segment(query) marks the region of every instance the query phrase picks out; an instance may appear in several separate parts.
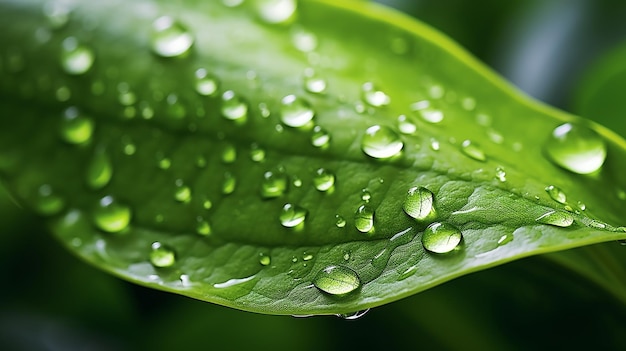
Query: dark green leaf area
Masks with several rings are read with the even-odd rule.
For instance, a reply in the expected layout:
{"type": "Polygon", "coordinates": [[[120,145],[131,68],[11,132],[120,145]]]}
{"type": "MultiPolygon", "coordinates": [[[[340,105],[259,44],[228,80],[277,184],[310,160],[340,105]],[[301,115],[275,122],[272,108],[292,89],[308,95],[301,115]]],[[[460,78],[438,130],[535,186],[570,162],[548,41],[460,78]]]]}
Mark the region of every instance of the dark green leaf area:
{"type": "Polygon", "coordinates": [[[250,311],[279,314],[321,314],[354,312],[402,298],[462,275],[522,257],[626,237],[622,213],[626,197],[624,141],[603,128],[526,100],[440,35],[408,19],[370,4],[337,5],[330,2],[299,2],[297,7],[268,10],[268,1],[228,8],[220,2],[186,2],[175,7],[165,2],[78,2],[66,9],[15,1],[2,4],[0,19],[1,44],[0,55],[0,171],[9,189],[21,202],[50,219],[54,233],[71,250],[84,259],[123,278],[152,287],[250,311]]]}

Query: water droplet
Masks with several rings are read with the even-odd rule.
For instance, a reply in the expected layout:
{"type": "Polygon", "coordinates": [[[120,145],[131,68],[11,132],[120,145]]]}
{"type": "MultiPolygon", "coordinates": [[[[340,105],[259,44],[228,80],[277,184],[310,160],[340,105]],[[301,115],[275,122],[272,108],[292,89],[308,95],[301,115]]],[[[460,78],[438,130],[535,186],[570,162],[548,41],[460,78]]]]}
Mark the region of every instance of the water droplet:
{"type": "Polygon", "coordinates": [[[260,148],[257,144],[253,144],[251,145],[250,156],[252,161],[257,162],[263,162],[265,159],[266,154],[264,149],[260,148]]]}
{"type": "Polygon", "coordinates": [[[551,225],[559,227],[568,227],[572,225],[574,221],[574,219],[572,215],[566,212],[560,211],[552,210],[540,216],[535,220],[539,223],[551,225]]]}
{"type": "Polygon", "coordinates": [[[281,101],[281,120],[283,124],[291,127],[298,128],[307,126],[313,119],[315,114],[309,102],[302,98],[292,95],[286,95],[281,101]]]}
{"type": "Polygon", "coordinates": [[[361,280],[355,271],[345,266],[333,266],[329,266],[318,272],[313,281],[315,287],[324,292],[331,295],[342,296],[350,293],[358,289],[361,285],[361,280]]]}
{"type": "Polygon", "coordinates": [[[403,208],[406,213],[413,218],[420,221],[429,217],[434,210],[433,202],[434,200],[434,194],[426,188],[422,187],[411,187],[408,191],[407,195],[403,204],[403,208]]]}
{"type": "Polygon", "coordinates": [[[67,86],[61,86],[56,89],[55,94],[56,97],[58,101],[62,102],[66,102],[70,99],[72,94],[70,90],[67,86]]]}
{"type": "Polygon", "coordinates": [[[364,310],[358,311],[350,313],[340,314],[336,314],[336,316],[342,319],[347,320],[355,320],[359,319],[369,312],[370,310],[371,309],[366,309],[364,310]]]}
{"type": "Polygon", "coordinates": [[[176,260],[175,253],[173,249],[159,242],[154,242],[151,246],[150,258],[150,262],[156,267],[163,268],[170,267],[174,265],[176,260]]]}
{"type": "Polygon", "coordinates": [[[164,57],[176,57],[187,53],[194,43],[194,39],[190,32],[180,23],[176,22],[172,17],[164,16],[154,20],[152,27],[152,35],[151,40],[152,50],[158,55],[164,57]]]}
{"type": "Polygon", "coordinates": [[[553,200],[559,203],[564,204],[567,202],[567,198],[565,193],[559,188],[555,186],[551,185],[545,188],[545,190],[553,200]]]}
{"type": "Polygon", "coordinates": [[[113,170],[111,161],[108,155],[103,149],[99,148],[95,152],[87,169],[86,180],[87,185],[92,189],[96,190],[101,189],[108,185],[113,175],[113,170]]]}
{"type": "Polygon", "coordinates": [[[581,211],[585,211],[586,209],[586,204],[581,201],[577,201],[577,208],[581,211]]]}
{"type": "Polygon", "coordinates": [[[483,150],[477,145],[473,142],[469,140],[466,140],[462,142],[461,149],[464,154],[469,157],[475,160],[483,162],[486,161],[486,156],[483,150]]]}
{"type": "Polygon", "coordinates": [[[503,235],[498,239],[497,244],[498,246],[502,246],[512,241],[514,238],[512,234],[506,234],[504,235],[503,235]]]}
{"type": "Polygon", "coordinates": [[[367,129],[362,139],[361,144],[362,151],[369,156],[379,159],[387,159],[399,155],[403,149],[404,145],[398,134],[390,128],[385,126],[375,125],[367,129]]]}
{"type": "Polygon", "coordinates": [[[344,228],[346,224],[346,220],[341,216],[338,214],[336,214],[335,217],[335,225],[339,228],[344,228]]]}
{"type": "Polygon", "coordinates": [[[61,197],[54,193],[53,188],[49,185],[46,184],[39,187],[37,192],[37,196],[35,204],[35,209],[42,215],[49,216],[57,214],[63,209],[65,205],[65,201],[61,197]]]}
{"type": "Polygon", "coordinates": [[[284,227],[291,228],[298,226],[304,222],[308,213],[309,212],[302,207],[288,203],[283,206],[280,214],[279,219],[281,223],[284,227]]]}
{"type": "Polygon", "coordinates": [[[47,21],[52,29],[59,29],[65,26],[69,21],[70,16],[71,12],[70,8],[65,4],[58,2],[49,2],[44,5],[43,11],[47,21]]]}
{"type": "Polygon", "coordinates": [[[104,196],[99,202],[93,214],[94,223],[100,230],[111,233],[117,233],[122,231],[127,228],[131,220],[132,215],[130,207],[120,203],[111,196],[104,196]]]}
{"type": "Polygon", "coordinates": [[[316,171],[314,176],[313,183],[315,187],[318,191],[325,192],[330,190],[334,187],[335,179],[335,175],[331,171],[321,168],[316,171]]]}
{"type": "Polygon", "coordinates": [[[445,90],[442,86],[435,84],[436,85],[432,85],[429,89],[428,92],[431,98],[436,99],[441,99],[445,94],[445,90]]]}
{"type": "Polygon", "coordinates": [[[465,109],[467,111],[472,111],[475,109],[476,105],[476,101],[475,99],[470,97],[465,97],[467,98],[462,99],[461,104],[464,110],[465,109]]]}
{"type": "Polygon", "coordinates": [[[298,50],[306,53],[314,51],[318,45],[318,40],[315,34],[311,32],[304,30],[300,29],[293,32],[292,35],[292,41],[294,45],[298,50]]]}
{"type": "Polygon", "coordinates": [[[362,97],[365,102],[370,105],[374,107],[380,107],[388,105],[391,101],[389,96],[385,92],[381,90],[377,87],[371,82],[366,82],[361,86],[362,92],[362,97]]]}
{"type": "Polygon", "coordinates": [[[222,185],[222,194],[227,195],[231,194],[235,191],[236,187],[236,178],[231,173],[227,172],[224,175],[224,179],[222,185]]]}
{"type": "Polygon", "coordinates": [[[607,149],[606,144],[602,137],[593,130],[585,126],[569,123],[565,123],[555,128],[545,144],[545,151],[548,157],[552,162],[561,167],[572,172],[580,174],[587,174],[592,173],[600,169],[606,159],[607,149]]]}
{"type": "Polygon", "coordinates": [[[405,115],[400,115],[397,119],[398,130],[402,133],[405,134],[410,135],[415,133],[417,129],[416,125],[409,121],[405,115]]]}
{"type": "Polygon", "coordinates": [[[442,111],[430,107],[430,103],[426,100],[422,100],[414,103],[410,105],[410,109],[415,112],[426,122],[436,124],[442,122],[444,118],[444,115],[442,111]]]}
{"type": "Polygon", "coordinates": [[[62,67],[67,74],[78,75],[86,73],[92,66],[95,59],[95,56],[92,50],[82,45],[79,45],[75,37],[69,37],[64,40],[62,44],[61,63],[62,67]]]}
{"type": "Polygon", "coordinates": [[[171,159],[166,157],[162,155],[158,155],[157,158],[157,162],[158,168],[159,168],[163,170],[168,170],[171,166],[171,159]]]}
{"type": "Polygon", "coordinates": [[[506,174],[505,170],[501,167],[497,167],[496,169],[495,176],[500,182],[506,182],[506,174]]]}
{"type": "Polygon", "coordinates": [[[297,0],[257,0],[256,3],[257,14],[262,21],[269,24],[280,24],[289,22],[295,15],[297,8],[297,0]]]}
{"type": "Polygon", "coordinates": [[[271,257],[268,255],[264,253],[260,253],[259,256],[259,263],[263,266],[267,266],[271,264],[271,257]]]}
{"type": "Polygon", "coordinates": [[[287,176],[283,171],[277,170],[279,171],[268,171],[264,173],[263,178],[264,178],[261,185],[261,196],[266,199],[279,197],[283,195],[287,190],[288,182],[287,176]]]}
{"type": "Polygon", "coordinates": [[[367,203],[368,202],[371,200],[371,196],[372,196],[369,190],[367,189],[362,189],[361,192],[361,200],[367,203]]]}
{"type": "Polygon", "coordinates": [[[422,244],[427,251],[440,254],[448,253],[456,249],[462,241],[462,234],[460,230],[451,224],[443,222],[436,222],[427,227],[422,237],[422,244]]]}
{"type": "Polygon", "coordinates": [[[202,217],[200,215],[197,219],[196,231],[199,235],[206,236],[210,235],[212,233],[212,229],[209,222],[202,217]]]}
{"type": "Polygon", "coordinates": [[[317,94],[321,94],[326,90],[327,86],[327,81],[317,75],[314,70],[309,68],[305,70],[304,77],[304,86],[305,90],[311,93],[317,94]]]}
{"type": "Polygon", "coordinates": [[[95,126],[93,120],[83,114],[75,107],[69,107],[64,111],[61,126],[61,137],[67,142],[71,144],[82,144],[87,142],[91,139],[95,126]]]}
{"type": "Polygon", "coordinates": [[[175,183],[176,187],[175,189],[174,196],[175,200],[182,203],[187,203],[191,201],[191,189],[186,185],[184,183],[181,179],[177,179],[175,183]]]}
{"type": "Polygon", "coordinates": [[[309,261],[313,259],[314,258],[313,254],[304,253],[302,259],[304,261],[309,261]]]}
{"type": "Polygon", "coordinates": [[[327,148],[330,144],[330,135],[326,130],[319,126],[315,126],[313,129],[313,133],[311,137],[311,142],[313,146],[323,149],[327,148]]]}
{"type": "Polygon", "coordinates": [[[440,149],[440,145],[439,141],[433,138],[431,138],[430,143],[430,148],[434,151],[439,151],[440,149]]]}
{"type": "Polygon", "coordinates": [[[366,205],[362,205],[356,210],[354,219],[355,221],[355,226],[357,230],[363,233],[367,233],[371,231],[374,227],[374,210],[370,206],[366,205]]]}
{"type": "Polygon", "coordinates": [[[136,152],[136,147],[132,140],[127,136],[122,137],[122,150],[125,155],[130,156],[134,155],[136,152]]]}
{"type": "Polygon", "coordinates": [[[294,187],[298,188],[302,186],[303,184],[302,180],[297,176],[293,175],[295,176],[292,176],[292,183],[294,187]]]}
{"type": "Polygon", "coordinates": [[[248,107],[247,103],[234,92],[231,90],[227,90],[222,95],[222,102],[221,111],[224,118],[234,121],[238,123],[243,123],[246,121],[248,112],[248,107]]]}
{"type": "Polygon", "coordinates": [[[122,82],[117,86],[118,94],[119,92],[118,99],[119,103],[124,106],[127,106],[135,104],[137,100],[136,94],[132,92],[128,84],[124,82],[122,82]]]}
{"type": "Polygon", "coordinates": [[[236,147],[232,144],[225,144],[221,154],[222,163],[223,162],[227,164],[230,164],[235,162],[237,158],[237,151],[236,147]]]}
{"type": "Polygon", "coordinates": [[[195,71],[195,89],[198,94],[205,96],[214,96],[217,92],[219,87],[219,83],[217,79],[208,73],[206,69],[200,68],[195,71]]]}

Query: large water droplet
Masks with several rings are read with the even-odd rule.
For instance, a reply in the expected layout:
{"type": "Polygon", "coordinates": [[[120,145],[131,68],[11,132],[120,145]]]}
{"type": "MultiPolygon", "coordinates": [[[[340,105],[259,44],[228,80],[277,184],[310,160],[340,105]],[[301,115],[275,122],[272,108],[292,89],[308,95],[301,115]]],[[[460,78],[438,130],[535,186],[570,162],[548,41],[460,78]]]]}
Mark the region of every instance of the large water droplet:
{"type": "Polygon", "coordinates": [[[271,24],[279,24],[289,22],[295,14],[297,9],[297,0],[256,0],[256,7],[259,18],[264,22],[271,24]]]}
{"type": "Polygon", "coordinates": [[[167,16],[164,16],[157,19],[153,22],[151,43],[153,51],[158,55],[164,57],[174,57],[183,55],[191,48],[194,42],[194,39],[190,32],[181,24],[176,21],[171,17],[167,16]]]}
{"type": "Polygon", "coordinates": [[[113,170],[111,161],[107,153],[102,149],[97,149],[87,169],[86,178],[87,185],[92,189],[96,190],[104,188],[110,181],[113,174],[113,170]]]}
{"type": "Polygon", "coordinates": [[[88,142],[91,138],[95,127],[92,119],[83,114],[75,107],[69,107],[64,112],[60,130],[62,138],[67,142],[73,144],[82,144],[88,142]]]}
{"type": "Polygon", "coordinates": [[[398,134],[390,128],[385,126],[375,125],[367,129],[362,139],[361,146],[363,152],[371,157],[379,159],[387,159],[399,155],[403,149],[404,145],[398,134]]]}
{"type": "Polygon", "coordinates": [[[607,149],[606,144],[602,137],[593,130],[585,126],[569,123],[565,123],[555,128],[545,144],[545,151],[549,159],[556,164],[561,167],[572,172],[580,174],[587,174],[592,173],[600,169],[606,159],[607,149]]]}
{"type": "Polygon", "coordinates": [[[354,218],[355,222],[355,226],[357,230],[363,233],[367,233],[371,231],[374,227],[374,210],[370,206],[366,205],[362,205],[356,210],[354,218]]]}
{"type": "Polygon", "coordinates": [[[430,216],[434,209],[433,203],[434,199],[434,194],[426,188],[422,187],[411,187],[408,191],[407,195],[403,204],[404,211],[410,216],[418,220],[423,220],[430,216]]]}
{"type": "Polygon", "coordinates": [[[361,280],[355,271],[345,266],[329,266],[318,272],[313,281],[315,287],[324,292],[331,295],[340,296],[348,294],[358,289],[361,285],[361,280]]]}
{"type": "Polygon", "coordinates": [[[94,224],[100,229],[106,232],[113,233],[117,233],[122,231],[127,228],[131,220],[132,215],[130,207],[120,203],[111,196],[105,196],[100,201],[93,214],[94,224]]]}
{"type": "Polygon", "coordinates": [[[95,56],[92,50],[82,45],[79,44],[75,37],[68,37],[62,42],[61,64],[65,72],[69,74],[76,75],[84,74],[91,68],[95,59],[95,56]]]}
{"type": "Polygon", "coordinates": [[[562,204],[564,204],[567,202],[567,198],[565,193],[559,188],[555,186],[551,185],[545,188],[545,190],[553,200],[562,204]]]}
{"type": "Polygon", "coordinates": [[[311,136],[311,142],[313,146],[323,149],[327,149],[330,144],[330,135],[326,130],[319,126],[315,126],[313,129],[313,133],[311,136]]]}
{"type": "Polygon", "coordinates": [[[219,87],[219,83],[217,79],[208,73],[206,69],[201,68],[195,71],[195,89],[198,94],[205,96],[214,96],[217,92],[219,87]]]}
{"type": "Polygon", "coordinates": [[[319,168],[315,173],[313,181],[315,188],[319,191],[325,192],[331,190],[334,186],[335,181],[335,177],[334,173],[324,168],[319,168]]]}
{"type": "Polygon", "coordinates": [[[544,214],[535,220],[540,223],[545,224],[551,225],[559,227],[568,227],[572,225],[574,221],[574,219],[572,215],[566,212],[553,210],[544,214]]]}
{"type": "Polygon", "coordinates": [[[266,199],[279,197],[283,195],[287,190],[288,184],[288,179],[286,174],[279,170],[277,171],[268,171],[264,173],[263,178],[264,178],[261,185],[261,196],[266,199]]]}
{"type": "Polygon", "coordinates": [[[486,156],[483,150],[475,143],[470,140],[466,140],[462,142],[461,149],[463,153],[471,158],[482,162],[486,161],[486,156]]]}
{"type": "Polygon", "coordinates": [[[65,207],[65,202],[60,196],[55,193],[50,185],[45,184],[39,187],[37,193],[37,197],[35,203],[35,207],[36,211],[42,215],[50,216],[57,214],[65,207]]]}
{"type": "Polygon", "coordinates": [[[362,85],[362,97],[365,102],[370,105],[374,107],[380,107],[385,106],[389,104],[391,100],[389,96],[385,92],[381,90],[371,82],[367,82],[362,85]]]}
{"type": "Polygon", "coordinates": [[[155,267],[162,268],[170,267],[174,265],[176,260],[175,253],[173,249],[168,246],[163,244],[159,242],[154,242],[151,246],[150,261],[155,267]]]}
{"type": "Polygon", "coordinates": [[[308,211],[302,207],[288,203],[283,206],[283,207],[279,216],[279,220],[284,227],[291,228],[298,226],[304,222],[306,218],[308,211]]]}
{"type": "Polygon", "coordinates": [[[296,128],[307,126],[313,119],[315,114],[309,102],[302,98],[292,95],[286,95],[281,101],[281,120],[285,125],[296,128]]]}
{"type": "Polygon", "coordinates": [[[422,243],[425,249],[430,252],[439,254],[448,253],[456,249],[462,241],[462,234],[460,230],[451,224],[443,222],[444,223],[436,222],[427,227],[422,237],[422,243]]]}
{"type": "Polygon", "coordinates": [[[246,121],[248,113],[248,104],[232,90],[227,90],[222,95],[222,102],[221,111],[224,118],[235,121],[235,122],[242,123],[246,121]]]}

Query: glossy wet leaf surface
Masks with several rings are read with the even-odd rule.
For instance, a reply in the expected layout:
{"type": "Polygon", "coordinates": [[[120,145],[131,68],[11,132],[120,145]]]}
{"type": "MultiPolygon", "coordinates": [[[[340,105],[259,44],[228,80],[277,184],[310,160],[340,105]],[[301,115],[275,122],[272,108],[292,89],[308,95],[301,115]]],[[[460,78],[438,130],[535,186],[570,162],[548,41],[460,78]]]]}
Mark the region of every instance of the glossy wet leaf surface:
{"type": "MultiPolygon", "coordinates": [[[[328,314],[357,312],[419,292],[462,275],[522,257],[626,237],[623,218],[626,159],[624,141],[605,129],[526,100],[442,36],[409,19],[366,3],[259,1],[231,7],[215,2],[84,2],[67,2],[66,19],[51,16],[47,6],[36,2],[4,1],[0,17],[0,84],[3,115],[0,127],[0,171],[11,192],[29,207],[50,218],[54,234],[82,258],[110,272],[140,284],[246,310],[278,314],[328,314]],[[587,144],[575,138],[551,153],[556,128],[567,122],[595,138],[594,163],[583,172],[555,159],[576,157],[589,151],[587,144]],[[422,190],[415,203],[406,212],[407,193],[416,187],[422,190]],[[548,187],[564,192],[556,201],[548,187]],[[312,87],[312,76],[323,81],[312,87]]],[[[615,285],[613,294],[625,296],[624,283],[615,285]]]]}

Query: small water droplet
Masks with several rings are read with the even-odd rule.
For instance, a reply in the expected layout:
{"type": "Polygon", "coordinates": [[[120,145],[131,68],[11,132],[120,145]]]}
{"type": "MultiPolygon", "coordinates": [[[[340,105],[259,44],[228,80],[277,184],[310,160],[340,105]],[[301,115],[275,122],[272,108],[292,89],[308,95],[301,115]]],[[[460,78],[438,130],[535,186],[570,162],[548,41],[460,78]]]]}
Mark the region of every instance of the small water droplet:
{"type": "Polygon", "coordinates": [[[448,253],[456,249],[462,241],[462,234],[460,230],[451,224],[443,222],[435,222],[427,227],[422,237],[422,244],[427,251],[440,254],[448,253]]]}
{"type": "Polygon", "coordinates": [[[131,220],[132,214],[130,207],[120,203],[111,196],[106,196],[101,198],[93,214],[94,223],[100,230],[111,233],[117,233],[121,232],[127,228],[131,220]]]}
{"type": "Polygon", "coordinates": [[[334,187],[335,181],[335,177],[334,173],[324,168],[321,168],[316,171],[314,176],[313,183],[315,187],[318,191],[325,192],[330,190],[334,187]]]}
{"type": "Polygon", "coordinates": [[[319,126],[315,126],[313,129],[313,133],[311,137],[311,142],[313,146],[323,149],[327,149],[330,144],[330,135],[326,130],[319,126]]]}
{"type": "Polygon", "coordinates": [[[330,295],[341,296],[348,294],[360,288],[361,284],[361,280],[355,271],[345,266],[336,266],[332,265],[325,268],[317,273],[313,281],[316,288],[330,295]]]}
{"type": "Polygon", "coordinates": [[[50,185],[44,184],[38,188],[36,201],[35,202],[35,209],[42,215],[49,216],[57,214],[65,207],[65,202],[60,196],[55,193],[50,185]]]}
{"type": "Polygon", "coordinates": [[[118,100],[121,105],[126,106],[132,105],[136,103],[137,99],[135,93],[131,91],[129,86],[127,83],[123,82],[119,84],[118,83],[117,89],[119,94],[118,96],[118,100]]]}
{"type": "Polygon", "coordinates": [[[261,185],[261,196],[266,199],[280,197],[287,191],[288,183],[287,175],[280,170],[275,171],[268,171],[264,173],[263,178],[264,178],[261,185]]]}
{"type": "Polygon", "coordinates": [[[464,110],[465,109],[467,111],[472,111],[475,109],[476,105],[476,101],[475,99],[470,97],[465,97],[467,98],[462,99],[461,104],[464,110]]]}
{"type": "Polygon", "coordinates": [[[445,89],[440,85],[434,84],[436,85],[432,85],[428,90],[429,96],[434,99],[441,99],[445,94],[445,89]]]}
{"type": "Polygon", "coordinates": [[[581,201],[577,201],[577,208],[581,211],[585,211],[586,209],[586,204],[581,201]]]}
{"type": "Polygon", "coordinates": [[[303,184],[302,180],[297,176],[293,175],[295,176],[292,176],[292,183],[294,187],[298,188],[302,186],[303,184]]]}
{"type": "Polygon", "coordinates": [[[122,150],[125,155],[130,156],[134,155],[136,152],[136,147],[132,140],[127,136],[122,137],[122,150]]]}
{"type": "Polygon", "coordinates": [[[602,166],[606,158],[607,150],[606,144],[602,137],[595,131],[585,126],[569,123],[565,123],[555,128],[548,139],[545,144],[545,151],[549,159],[557,165],[565,169],[578,174],[589,174],[598,171],[602,166]]]}
{"type": "Polygon", "coordinates": [[[263,162],[265,159],[266,154],[264,149],[260,148],[257,144],[253,144],[251,145],[250,156],[251,160],[255,162],[263,162]]]}
{"type": "Polygon", "coordinates": [[[231,194],[235,191],[237,182],[236,179],[232,173],[226,172],[224,175],[224,179],[222,185],[222,193],[223,195],[227,195],[231,194]]]}
{"type": "Polygon", "coordinates": [[[434,194],[426,188],[422,187],[413,187],[409,189],[403,204],[403,208],[406,213],[413,218],[420,221],[429,217],[434,211],[433,200],[434,202],[434,194]]]}
{"type": "Polygon", "coordinates": [[[48,23],[52,29],[59,29],[65,26],[69,21],[71,13],[71,9],[65,4],[58,2],[49,2],[44,5],[43,11],[45,16],[48,23]]]}
{"type": "Polygon", "coordinates": [[[196,232],[200,235],[204,236],[208,236],[212,234],[212,229],[210,223],[202,217],[200,216],[195,219],[197,219],[196,232]]]}
{"type": "Polygon", "coordinates": [[[553,200],[559,203],[564,204],[567,202],[567,198],[565,193],[559,188],[555,186],[551,185],[545,188],[545,190],[553,200]]]}
{"type": "Polygon", "coordinates": [[[200,68],[195,71],[195,89],[197,93],[203,96],[215,96],[219,88],[219,84],[218,79],[208,73],[206,69],[200,68]]]}
{"type": "Polygon", "coordinates": [[[314,33],[304,30],[300,29],[292,32],[292,42],[297,49],[302,52],[308,53],[314,51],[318,45],[318,41],[317,37],[314,33]]]}
{"type": "Polygon", "coordinates": [[[182,203],[187,203],[191,201],[191,189],[186,185],[185,184],[182,179],[177,179],[175,183],[176,187],[175,189],[174,196],[175,200],[182,203]]]}
{"type": "Polygon", "coordinates": [[[231,164],[234,163],[237,159],[237,151],[236,147],[232,144],[225,144],[221,154],[222,163],[223,162],[227,164],[231,164]]]}
{"type": "Polygon", "coordinates": [[[68,37],[62,42],[61,63],[62,67],[67,74],[78,75],[86,73],[92,67],[95,57],[93,51],[85,46],[79,44],[76,38],[72,37],[68,37]]]}
{"type": "Polygon", "coordinates": [[[498,246],[502,246],[512,241],[514,238],[512,234],[506,234],[504,235],[503,235],[498,239],[497,244],[498,246]]]}
{"type": "Polygon", "coordinates": [[[381,90],[371,82],[366,82],[361,86],[362,93],[362,97],[365,102],[371,106],[376,107],[380,107],[385,106],[389,104],[391,100],[389,96],[385,92],[381,90]]]}
{"type": "Polygon", "coordinates": [[[356,320],[361,318],[370,311],[370,309],[366,309],[364,310],[358,311],[350,313],[340,314],[336,314],[337,317],[346,320],[356,320]]]}
{"type": "Polygon", "coordinates": [[[405,134],[410,135],[415,133],[417,129],[416,125],[409,121],[406,115],[400,115],[397,119],[398,130],[402,133],[405,134]]]}
{"type": "Polygon", "coordinates": [[[385,126],[375,125],[367,129],[362,139],[361,144],[362,151],[369,156],[379,159],[386,159],[391,158],[400,154],[404,146],[403,142],[398,134],[390,128],[385,126]]]}
{"type": "Polygon", "coordinates": [[[574,219],[572,215],[566,212],[560,211],[552,210],[540,216],[535,220],[539,223],[551,225],[559,227],[568,227],[572,225],[574,221],[574,219]]]}
{"type": "Polygon", "coordinates": [[[224,118],[234,121],[238,123],[243,123],[246,121],[248,113],[248,104],[232,90],[227,90],[222,95],[222,102],[221,111],[224,118]]]}
{"type": "Polygon", "coordinates": [[[354,218],[355,222],[355,226],[357,230],[363,233],[367,233],[371,231],[374,227],[374,210],[370,206],[366,205],[362,205],[356,210],[354,218]]]}
{"type": "Polygon", "coordinates": [[[343,217],[338,214],[336,214],[335,217],[335,225],[339,228],[344,228],[346,225],[346,221],[343,217]]]}
{"type": "Polygon", "coordinates": [[[176,57],[187,53],[194,43],[194,38],[185,26],[168,16],[163,16],[158,18],[153,22],[152,29],[152,35],[151,40],[152,50],[158,55],[164,57],[176,57]]]}
{"type": "Polygon", "coordinates": [[[501,182],[506,182],[506,173],[503,167],[497,167],[496,170],[495,174],[495,178],[501,182]]]}
{"type": "Polygon", "coordinates": [[[442,122],[444,118],[443,112],[437,109],[430,107],[430,104],[428,100],[423,100],[414,103],[410,105],[410,110],[418,114],[423,120],[429,123],[436,124],[442,122]]]}
{"type": "Polygon", "coordinates": [[[434,151],[439,151],[440,149],[440,145],[439,141],[433,138],[431,138],[430,143],[430,148],[434,151]]]}
{"type": "Polygon", "coordinates": [[[150,260],[151,264],[159,268],[163,268],[170,267],[174,265],[176,260],[174,250],[168,246],[164,245],[159,242],[155,242],[151,244],[150,260]]]}
{"type": "Polygon", "coordinates": [[[262,21],[269,24],[280,24],[289,22],[295,15],[297,8],[297,0],[257,0],[256,3],[257,14],[262,21]]]}
{"type": "Polygon", "coordinates": [[[292,228],[296,227],[300,225],[305,221],[308,211],[301,207],[293,204],[287,203],[283,207],[279,216],[279,220],[283,226],[288,228],[292,228]]]}
{"type": "Polygon", "coordinates": [[[370,201],[372,196],[369,190],[365,188],[361,190],[361,200],[367,203],[370,201]]]}
{"type": "Polygon", "coordinates": [[[464,154],[469,157],[475,160],[483,162],[486,161],[486,156],[483,150],[475,143],[470,140],[466,140],[462,142],[461,149],[464,154]]]}
{"type": "Polygon", "coordinates": [[[61,137],[67,142],[71,144],[83,144],[87,142],[91,139],[95,126],[93,120],[83,114],[75,107],[69,107],[64,111],[61,126],[61,137]]]}
{"type": "Polygon", "coordinates": [[[157,155],[157,165],[159,169],[166,170],[170,169],[171,165],[171,159],[167,157],[166,157],[161,154],[162,155],[157,155]]]}
{"type": "Polygon", "coordinates": [[[56,99],[60,102],[64,102],[68,101],[71,97],[72,93],[68,87],[66,86],[61,86],[56,89],[55,93],[56,99]]]}
{"type": "Polygon", "coordinates": [[[262,253],[260,253],[259,256],[259,263],[263,266],[267,266],[271,264],[271,258],[268,254],[262,253]]]}
{"type": "Polygon", "coordinates": [[[304,86],[305,90],[311,93],[318,94],[324,93],[327,87],[327,83],[326,80],[316,74],[314,70],[309,68],[305,70],[304,77],[304,86]]]}
{"type": "Polygon", "coordinates": [[[288,126],[296,128],[304,127],[311,123],[315,114],[309,102],[302,98],[292,95],[286,95],[281,101],[281,119],[282,123],[288,126]]]}
{"type": "Polygon", "coordinates": [[[111,161],[104,149],[98,148],[95,152],[87,169],[86,180],[87,185],[92,189],[96,190],[101,189],[108,185],[113,175],[113,169],[111,161]]]}

